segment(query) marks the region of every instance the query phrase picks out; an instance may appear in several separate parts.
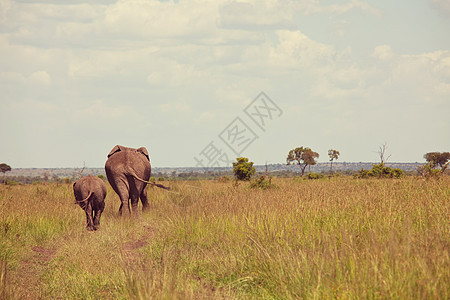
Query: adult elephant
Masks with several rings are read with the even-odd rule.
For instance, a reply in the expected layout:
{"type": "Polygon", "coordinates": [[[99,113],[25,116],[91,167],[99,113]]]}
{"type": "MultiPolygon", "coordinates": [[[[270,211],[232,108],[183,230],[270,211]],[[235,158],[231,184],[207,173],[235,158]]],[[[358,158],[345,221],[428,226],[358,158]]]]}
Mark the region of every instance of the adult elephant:
{"type": "Polygon", "coordinates": [[[131,213],[129,205],[130,198],[133,212],[137,212],[137,208],[139,199],[140,198],[143,206],[143,210],[147,209],[149,205],[148,202],[146,185],[151,184],[163,188],[170,189],[162,185],[149,182],[151,172],[151,168],[148,151],[145,147],[143,147],[136,149],[117,145],[109,152],[105,167],[106,174],[109,182],[114,190],[119,196],[121,203],[119,210],[119,214],[122,215],[122,211],[124,206],[128,208],[128,212],[131,213]]]}

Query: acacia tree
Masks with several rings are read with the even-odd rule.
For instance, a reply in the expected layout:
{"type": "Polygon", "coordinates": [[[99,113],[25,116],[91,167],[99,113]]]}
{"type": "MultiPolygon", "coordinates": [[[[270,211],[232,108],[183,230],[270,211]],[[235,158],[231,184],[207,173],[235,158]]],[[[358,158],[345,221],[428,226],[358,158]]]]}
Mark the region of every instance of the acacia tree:
{"type": "Polygon", "coordinates": [[[448,152],[429,152],[424,155],[424,157],[428,163],[430,163],[432,168],[434,168],[438,166],[441,168],[441,172],[444,173],[450,162],[449,163],[450,157],[450,153],[448,152]]]}
{"type": "Polygon", "coordinates": [[[328,149],[328,155],[330,158],[331,165],[330,166],[330,171],[332,174],[332,170],[333,160],[337,160],[339,158],[340,152],[334,149],[330,149],[329,151],[328,149]]]}
{"type": "Polygon", "coordinates": [[[8,165],[4,163],[1,163],[0,166],[0,172],[5,174],[4,175],[3,182],[6,183],[6,175],[5,173],[9,171],[11,171],[11,167],[8,165]]]}
{"type": "Polygon", "coordinates": [[[289,151],[288,155],[286,159],[287,165],[289,165],[294,162],[298,162],[297,163],[300,167],[301,171],[301,175],[302,177],[307,166],[315,165],[317,163],[315,159],[319,157],[318,153],[311,150],[310,148],[306,147],[299,147],[289,151]]]}

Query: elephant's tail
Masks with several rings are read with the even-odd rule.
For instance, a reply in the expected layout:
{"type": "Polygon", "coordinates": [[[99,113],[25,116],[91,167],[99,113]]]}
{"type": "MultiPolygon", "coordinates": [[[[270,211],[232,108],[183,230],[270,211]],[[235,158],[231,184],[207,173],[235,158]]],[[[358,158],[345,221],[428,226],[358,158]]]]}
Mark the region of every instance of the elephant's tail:
{"type": "Polygon", "coordinates": [[[149,181],[144,180],[140,178],[135,174],[133,174],[135,173],[131,174],[134,178],[142,182],[156,186],[160,188],[162,188],[166,190],[170,190],[170,187],[167,187],[161,184],[159,184],[149,181]]]}
{"type": "Polygon", "coordinates": [[[75,204],[80,204],[80,206],[82,202],[85,205],[82,205],[83,209],[87,204],[87,202],[89,198],[90,198],[93,193],[94,192],[90,191],[88,196],[84,199],[79,201],[76,201],[75,204]]]}

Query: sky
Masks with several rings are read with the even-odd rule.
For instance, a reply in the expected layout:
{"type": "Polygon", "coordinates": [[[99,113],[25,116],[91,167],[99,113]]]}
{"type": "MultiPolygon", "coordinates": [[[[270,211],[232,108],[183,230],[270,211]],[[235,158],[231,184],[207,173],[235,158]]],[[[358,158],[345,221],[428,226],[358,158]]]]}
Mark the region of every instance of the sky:
{"type": "Polygon", "coordinates": [[[424,162],[423,154],[433,151],[450,151],[450,0],[323,0],[190,0],[168,1],[144,0],[64,0],[0,0],[0,161],[16,168],[103,167],[109,152],[116,145],[148,149],[153,167],[229,166],[236,157],[247,157],[256,164],[286,163],[288,151],[299,146],[309,147],[320,155],[318,162],[328,162],[328,149],[336,149],[341,153],[338,162],[379,162],[378,148],[385,143],[390,162],[424,162]]]}

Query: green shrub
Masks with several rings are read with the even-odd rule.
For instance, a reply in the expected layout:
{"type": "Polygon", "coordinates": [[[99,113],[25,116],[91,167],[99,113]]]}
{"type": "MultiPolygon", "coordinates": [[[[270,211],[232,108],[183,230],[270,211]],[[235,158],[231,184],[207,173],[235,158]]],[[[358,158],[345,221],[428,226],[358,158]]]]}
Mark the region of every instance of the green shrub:
{"type": "Polygon", "coordinates": [[[249,181],[251,177],[255,174],[255,169],[253,166],[253,162],[248,162],[248,158],[240,157],[236,158],[237,162],[233,162],[233,171],[235,176],[237,180],[244,180],[249,181]]]}
{"type": "Polygon", "coordinates": [[[322,174],[312,172],[308,174],[306,178],[312,180],[316,179],[320,179],[324,177],[324,175],[322,174]]]}
{"type": "Polygon", "coordinates": [[[403,176],[404,176],[404,172],[403,170],[398,168],[393,168],[395,169],[392,169],[394,179],[395,178],[399,178],[403,176]]]}
{"type": "Polygon", "coordinates": [[[273,183],[272,185],[272,178],[270,175],[267,180],[266,177],[267,176],[261,175],[259,178],[251,181],[249,187],[252,188],[259,188],[264,190],[267,189],[271,188],[276,187],[273,183]]]}
{"type": "Polygon", "coordinates": [[[7,179],[5,182],[6,185],[18,185],[21,183],[15,182],[17,181],[9,180],[7,179]]]}
{"type": "Polygon", "coordinates": [[[369,170],[361,169],[358,173],[353,176],[356,178],[368,178],[372,177],[379,178],[399,178],[403,176],[404,175],[404,171],[398,168],[393,169],[389,167],[385,167],[383,162],[379,164],[377,164],[373,165],[371,170],[369,170]]]}
{"type": "Polygon", "coordinates": [[[361,169],[359,172],[353,175],[356,178],[367,178],[371,177],[369,175],[369,170],[361,169]]]}
{"type": "Polygon", "coordinates": [[[417,170],[421,176],[422,176],[428,179],[435,179],[440,178],[441,174],[443,174],[443,172],[439,169],[435,168],[436,165],[432,162],[429,162],[419,167],[417,170]]]}

